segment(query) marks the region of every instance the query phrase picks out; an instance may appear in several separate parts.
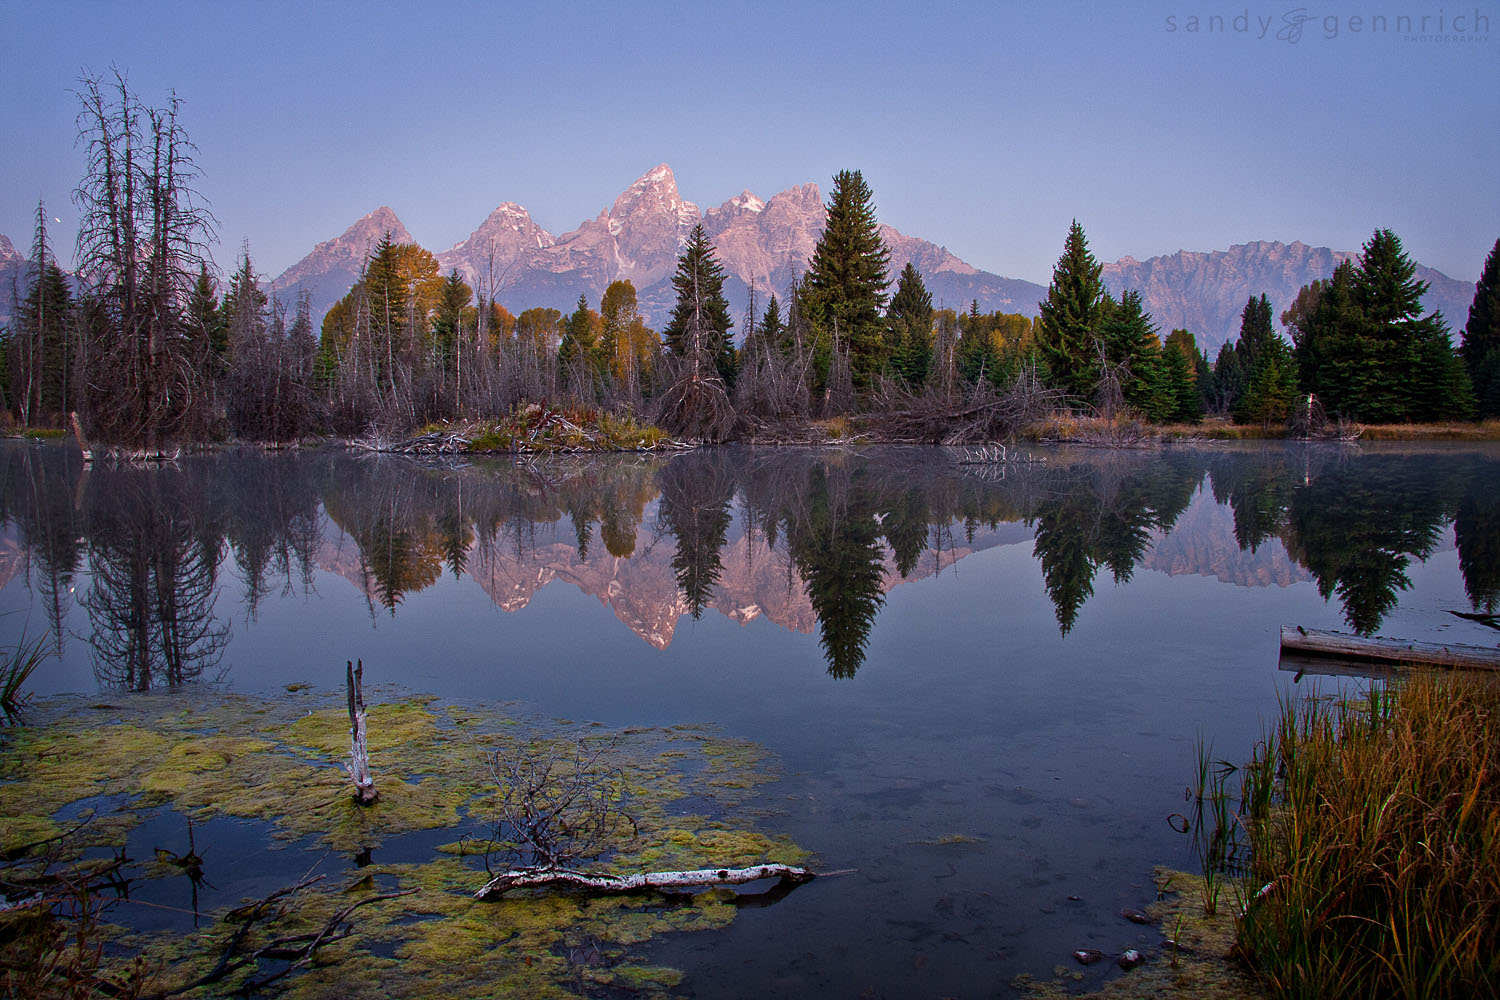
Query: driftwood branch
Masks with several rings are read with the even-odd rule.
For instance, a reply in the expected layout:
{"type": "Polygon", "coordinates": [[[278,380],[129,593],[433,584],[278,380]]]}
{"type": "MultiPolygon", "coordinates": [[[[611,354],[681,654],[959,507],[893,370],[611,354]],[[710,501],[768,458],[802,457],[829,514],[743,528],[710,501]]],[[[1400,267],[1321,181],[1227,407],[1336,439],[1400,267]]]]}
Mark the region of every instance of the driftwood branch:
{"type": "Polygon", "coordinates": [[[1297,654],[1391,665],[1411,665],[1440,666],[1500,670],[1500,648],[1458,644],[1445,644],[1401,640],[1379,637],[1367,638],[1324,630],[1305,629],[1299,626],[1283,626],[1281,633],[1281,648],[1284,654],[1289,651],[1297,654]]]}
{"type": "Polygon", "coordinates": [[[363,700],[362,685],[362,659],[356,664],[346,661],[347,702],[351,729],[351,759],[347,768],[354,785],[354,799],[360,805],[371,805],[378,797],[369,765],[366,726],[366,708],[363,700]]]}
{"type": "Polygon", "coordinates": [[[148,1000],[163,1000],[216,983],[247,967],[259,968],[262,961],[285,961],[286,965],[242,983],[237,992],[249,994],[262,989],[312,962],[323,945],[342,939],[353,931],[348,921],[355,910],[367,905],[412,894],[416,889],[401,890],[362,898],[338,910],[316,931],[278,937],[266,944],[249,952],[241,953],[240,948],[253,927],[265,920],[268,926],[289,912],[286,900],[324,877],[316,876],[275,892],[256,903],[231,911],[226,920],[239,922],[239,926],[227,942],[215,966],[197,980],[166,992],[152,995],[148,1000]]]}
{"type": "Polygon", "coordinates": [[[812,880],[817,874],[805,868],[777,863],[770,863],[744,868],[728,868],[654,872],[625,876],[574,872],[562,869],[515,869],[495,876],[474,895],[476,899],[496,898],[513,889],[561,886],[586,889],[602,893],[620,893],[652,889],[675,889],[722,885],[738,885],[770,878],[794,885],[812,880]]]}

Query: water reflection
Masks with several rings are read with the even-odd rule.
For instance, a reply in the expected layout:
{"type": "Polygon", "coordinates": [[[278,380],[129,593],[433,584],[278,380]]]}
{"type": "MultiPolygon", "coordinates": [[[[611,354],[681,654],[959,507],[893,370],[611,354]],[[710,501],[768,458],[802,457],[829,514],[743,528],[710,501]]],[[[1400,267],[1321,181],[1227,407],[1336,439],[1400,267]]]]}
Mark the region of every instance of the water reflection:
{"type": "MultiPolygon", "coordinates": [[[[699,462],[674,461],[664,466],[658,477],[659,488],[658,521],[662,530],[675,538],[676,544],[671,563],[678,586],[692,618],[699,619],[723,573],[722,553],[731,521],[730,507],[735,493],[735,480],[725,452],[706,453],[699,462]]],[[[579,556],[585,558],[586,552],[580,543],[579,556]]]]}
{"type": "Polygon", "coordinates": [[[1026,519],[1035,523],[1034,553],[1039,560],[1061,632],[1066,635],[1075,625],[1080,608],[1092,593],[1094,580],[1100,570],[1107,567],[1118,585],[1128,582],[1156,532],[1169,532],[1190,502],[1205,470],[1201,454],[1173,452],[1145,464],[1135,456],[1110,455],[1065,466],[1049,466],[1039,474],[1046,485],[1026,519]]]}
{"type": "Polygon", "coordinates": [[[216,619],[217,570],[225,526],[217,520],[225,508],[208,501],[212,483],[176,470],[92,470],[84,491],[83,515],[91,580],[83,600],[92,628],[89,639],[95,675],[102,687],[133,691],[176,686],[199,678],[221,659],[230,637],[229,624],[216,619]]]}
{"type": "Polygon", "coordinates": [[[271,595],[312,594],[316,570],[342,575],[366,594],[372,616],[396,615],[404,600],[448,576],[477,583],[501,609],[519,610],[547,583],[560,579],[596,596],[649,643],[665,648],[681,615],[697,620],[710,608],[742,622],[764,615],[785,628],[817,632],[830,675],[850,678],[860,669],[888,592],[903,581],[937,574],[974,550],[1027,539],[1063,636],[1075,628],[1102,573],[1124,585],[1144,562],[1170,572],[1223,574],[1224,550],[1290,556],[1359,633],[1375,631],[1410,585],[1409,568],[1445,544],[1450,524],[1472,608],[1492,612],[1500,602],[1500,461],[1493,449],[1423,455],[1308,448],[1053,453],[1046,462],[970,467],[935,449],[886,449],[865,453],[722,449],[653,459],[631,456],[521,463],[486,461],[451,469],[330,452],[301,455],[222,455],[158,469],[88,469],[67,449],[8,445],[0,449],[0,511],[21,560],[0,574],[22,574],[61,649],[73,593],[81,581],[96,672],[102,684],[138,690],[197,678],[221,661],[230,627],[215,609],[225,574],[237,581],[246,619],[254,620],[271,595]],[[1233,521],[1233,538],[1198,539],[1201,517],[1182,518],[1203,490],[1233,521]],[[220,574],[227,555],[235,572],[220,574]]]}

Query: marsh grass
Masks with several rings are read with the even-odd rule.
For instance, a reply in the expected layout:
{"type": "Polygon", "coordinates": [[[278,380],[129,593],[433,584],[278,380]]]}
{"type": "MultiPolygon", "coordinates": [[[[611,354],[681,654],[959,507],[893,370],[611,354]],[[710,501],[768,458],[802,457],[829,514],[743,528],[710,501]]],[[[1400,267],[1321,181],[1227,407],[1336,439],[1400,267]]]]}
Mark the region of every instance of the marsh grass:
{"type": "Polygon", "coordinates": [[[1227,884],[1237,891],[1247,869],[1249,844],[1242,818],[1246,806],[1242,796],[1237,804],[1230,790],[1230,781],[1241,770],[1227,760],[1213,760],[1212,745],[1205,744],[1200,734],[1196,747],[1197,767],[1193,785],[1186,790],[1187,812],[1172,815],[1169,820],[1175,829],[1192,836],[1202,878],[1202,898],[1204,914],[1212,916],[1217,913],[1220,899],[1227,884]]]}
{"type": "Polygon", "coordinates": [[[0,650],[0,720],[9,725],[16,721],[30,695],[21,695],[21,689],[46,656],[44,648],[45,636],[33,642],[27,642],[23,633],[14,649],[0,650]]]}
{"type": "Polygon", "coordinates": [[[1389,688],[1373,687],[1363,700],[1286,702],[1244,773],[1242,808],[1252,847],[1248,905],[1238,928],[1238,947],[1277,996],[1301,998],[1497,996],[1500,981],[1500,683],[1486,675],[1455,672],[1443,675],[1414,674],[1389,688]]]}

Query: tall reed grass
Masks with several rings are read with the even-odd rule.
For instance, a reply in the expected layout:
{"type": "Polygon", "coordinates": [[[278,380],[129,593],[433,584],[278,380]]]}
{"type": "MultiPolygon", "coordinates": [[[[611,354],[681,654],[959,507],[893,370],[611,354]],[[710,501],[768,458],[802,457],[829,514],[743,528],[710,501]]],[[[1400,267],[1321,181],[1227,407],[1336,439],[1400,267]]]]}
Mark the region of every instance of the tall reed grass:
{"type": "Polygon", "coordinates": [[[15,722],[29,695],[21,695],[21,689],[45,657],[45,635],[34,642],[28,642],[23,634],[14,649],[0,649],[0,722],[7,724],[15,722]]]}
{"type": "Polygon", "coordinates": [[[1286,702],[1245,770],[1240,818],[1249,832],[1252,853],[1244,912],[1238,930],[1238,948],[1276,995],[1289,998],[1492,998],[1500,996],[1500,679],[1479,673],[1415,674],[1358,700],[1286,702]]]}

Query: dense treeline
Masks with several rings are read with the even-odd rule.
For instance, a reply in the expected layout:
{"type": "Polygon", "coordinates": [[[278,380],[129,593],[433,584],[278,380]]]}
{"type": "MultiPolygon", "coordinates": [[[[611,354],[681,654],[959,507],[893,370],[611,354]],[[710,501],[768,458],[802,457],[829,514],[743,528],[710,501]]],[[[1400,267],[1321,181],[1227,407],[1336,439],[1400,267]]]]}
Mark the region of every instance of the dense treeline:
{"type": "Polygon", "coordinates": [[[1448,420],[1500,415],[1500,240],[1486,264],[1458,351],[1440,312],[1422,315],[1423,284],[1394,233],[1378,229],[1357,258],[1303,289],[1281,314],[1290,344],[1273,327],[1274,306],[1264,294],[1245,303],[1239,336],[1210,361],[1187,329],[1161,333],[1135,289],[1111,296],[1081,226],[1073,221],[1038,317],[935,307],[919,273],[909,262],[893,280],[868,185],[857,170],[835,175],[824,229],[805,274],[759,308],[753,294],[736,336],[724,290],[725,272],[700,224],[684,245],[673,280],[677,304],[660,336],[645,325],[630,281],[614,281],[595,304],[581,294],[572,312],[533,307],[514,314],[497,300],[501,281],[487,273],[475,289],[421,247],[385,239],[371,249],[358,280],[316,327],[306,297],[290,303],[266,295],[247,246],[222,288],[207,257],[213,222],[192,187],[198,175],[174,97],[162,109],[143,105],[119,77],[83,80],[79,122],[88,168],[74,196],[83,216],[77,247],[79,285],[71,288],[48,243],[45,207],[38,205],[31,271],[0,345],[0,389],[5,410],[24,426],[60,425],[76,410],[90,439],[124,449],[158,450],[169,444],[230,438],[279,443],[321,433],[401,435],[435,421],[494,419],[531,403],[561,403],[580,411],[646,417],[682,437],[706,440],[777,435],[811,419],[861,414],[892,439],[959,441],[1001,438],[1055,409],[1163,423],[1197,421],[1206,413],[1309,430],[1330,417],[1372,422],[1448,420]]]}

